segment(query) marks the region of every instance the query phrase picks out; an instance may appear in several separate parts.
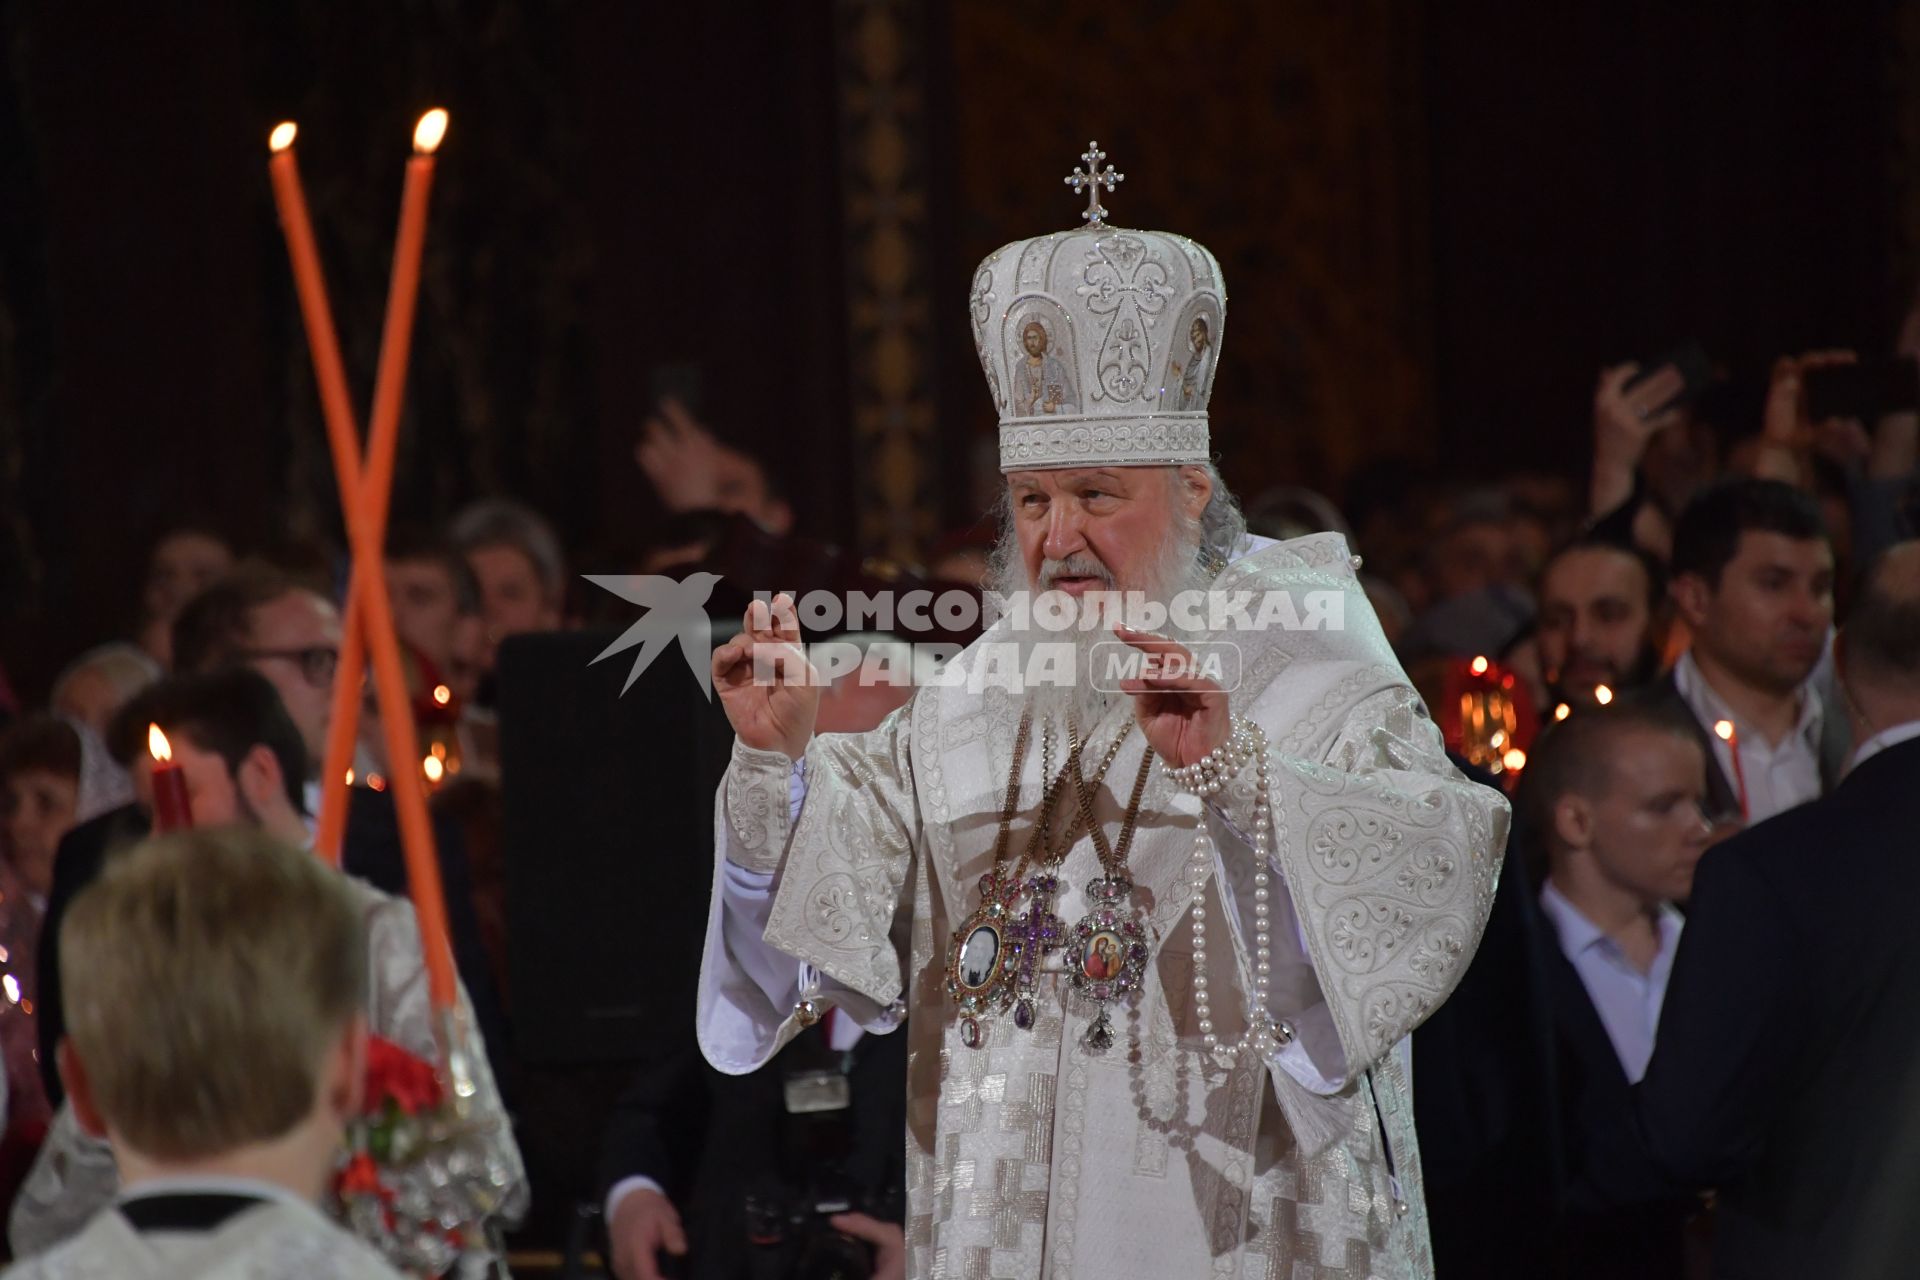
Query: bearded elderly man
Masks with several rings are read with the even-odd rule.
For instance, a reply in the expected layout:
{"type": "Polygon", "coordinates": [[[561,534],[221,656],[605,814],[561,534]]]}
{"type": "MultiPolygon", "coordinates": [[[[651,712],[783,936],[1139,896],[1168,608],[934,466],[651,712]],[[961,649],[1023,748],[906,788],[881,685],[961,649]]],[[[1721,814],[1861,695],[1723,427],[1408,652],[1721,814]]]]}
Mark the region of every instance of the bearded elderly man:
{"type": "Polygon", "coordinates": [[[757,1069],[800,1028],[833,1006],[868,1030],[909,1035],[906,1223],[910,1275],[987,1280],[989,1277],[1422,1277],[1432,1274],[1411,1105],[1407,1034],[1450,993],[1477,943],[1494,890],[1508,809],[1495,792],[1465,782],[1380,632],[1338,535],[1317,535],[1275,545],[1244,534],[1244,523],[1209,460],[1204,395],[1193,409],[1167,395],[1175,339],[1203,319],[1217,344],[1225,303],[1218,265],[1201,246],[1177,236],[1107,227],[1093,186],[1087,227],[1006,246],[978,272],[972,302],[978,349],[1000,412],[1008,510],[997,564],[1001,587],[1033,589],[1040,607],[1013,608],[907,705],[871,733],[815,735],[818,691],[791,648],[799,638],[790,600],[751,606],[743,633],[715,651],[712,671],[738,739],[715,808],[720,858],[699,1008],[701,1043],[712,1064],[729,1073],[757,1069]],[[1169,635],[1100,628],[1045,632],[1037,619],[1087,620],[1110,588],[1167,604],[1194,586],[1255,604],[1256,616],[1318,617],[1344,626],[1236,631],[1228,684],[1162,667],[1103,691],[1087,678],[1094,645],[1122,643],[1162,659],[1199,652],[1190,609],[1173,609],[1169,635]],[[1037,316],[1061,339],[1076,416],[1015,417],[1009,373],[1023,356],[1020,334],[1037,316]],[[1011,646],[1068,645],[1080,678],[1070,686],[1014,689],[979,676],[1011,646]],[[1336,607],[1269,610],[1258,606],[1282,593],[1336,607]]]}

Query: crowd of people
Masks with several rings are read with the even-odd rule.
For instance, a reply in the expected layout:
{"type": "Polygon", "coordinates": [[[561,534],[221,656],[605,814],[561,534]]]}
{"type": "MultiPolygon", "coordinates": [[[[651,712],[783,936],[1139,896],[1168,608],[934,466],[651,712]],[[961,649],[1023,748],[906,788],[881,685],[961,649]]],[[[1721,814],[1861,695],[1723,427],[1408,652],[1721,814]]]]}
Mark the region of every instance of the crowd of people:
{"type": "MultiPolygon", "coordinates": [[[[1487,938],[1459,991],[1415,1036],[1418,1108],[1438,1276],[1683,1276],[1712,1255],[1813,1258],[1856,1241],[1873,1185],[1813,1196],[1791,1143],[1814,1144],[1813,1170],[1838,1179],[1831,1116],[1872,1063],[1909,1064],[1891,1045],[1904,1004],[1870,969],[1897,940],[1906,878],[1898,822],[1920,777],[1920,415],[1903,408],[1868,420],[1813,416],[1808,379],[1853,357],[1819,351],[1778,361],[1755,422],[1738,422],[1674,366],[1608,368],[1594,392],[1591,475],[1451,483],[1384,466],[1355,477],[1344,507],[1302,487],[1272,488],[1244,504],[1250,533],[1275,538],[1340,531],[1364,559],[1363,584],[1388,637],[1471,771],[1448,680],[1466,665],[1508,673],[1519,758],[1480,780],[1513,791],[1517,817],[1487,938]],[[1799,884],[1812,857],[1851,889],[1799,884]]],[[[342,855],[349,888],[285,851],[310,846],[342,640],[339,576],[255,557],[209,528],[176,528],[152,543],[142,597],[124,635],[78,653],[37,705],[0,707],[0,1032],[8,1103],[0,1175],[16,1258],[75,1248],[113,1259],[151,1236],[143,1221],[207,1218],[206,1243],[291,1250],[327,1227],[304,1206],[322,1196],[368,1033],[431,1057],[436,1051],[390,786],[396,770],[368,701],[342,855]],[[173,741],[201,832],[150,841],[149,724],[173,741]],[[115,1187],[171,1168],[203,1202],[230,1176],[281,1188],[221,1209],[115,1187]],[[280,1072],[213,1070],[241,1055],[280,1072]],[[184,935],[205,935],[205,952],[177,953],[184,935]]],[[[694,1276],[738,1276],[789,1216],[776,1188],[802,1182],[826,1143],[848,1184],[816,1197],[875,1274],[900,1274],[902,1039],[828,1018],[751,1076],[729,1079],[700,1062],[689,1026],[608,1119],[599,1177],[609,1265],[622,1280],[650,1280],[691,1250],[694,1276]],[[829,1138],[793,1122],[792,1082],[829,1059],[851,1063],[853,1125],[829,1138]]],[[[435,529],[401,526],[388,541],[386,574],[419,728],[445,764],[432,799],[463,1008],[480,1045],[474,1158],[499,1173],[498,1225],[512,1225],[530,1193],[512,1133],[514,1050],[507,936],[494,668],[509,638],[588,624],[618,601],[582,595],[552,525],[524,505],[490,498],[435,529]]],[[[721,572],[740,600],[761,585],[845,587],[879,571],[807,535],[768,469],[671,402],[645,428],[635,456],[670,516],[629,573],[721,572]]],[[[885,577],[984,586],[994,521],[984,516],[885,577]]],[[[831,728],[869,729],[908,695],[848,699],[831,728]]]]}

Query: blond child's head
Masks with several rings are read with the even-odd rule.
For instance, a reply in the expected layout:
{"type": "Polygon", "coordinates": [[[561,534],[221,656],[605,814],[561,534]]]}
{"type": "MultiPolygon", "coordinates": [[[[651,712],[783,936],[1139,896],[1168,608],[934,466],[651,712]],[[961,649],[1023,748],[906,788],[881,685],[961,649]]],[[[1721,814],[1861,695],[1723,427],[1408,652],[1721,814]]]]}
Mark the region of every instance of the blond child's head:
{"type": "Polygon", "coordinates": [[[81,1123],[112,1138],[118,1154],[161,1164],[200,1163],[312,1130],[307,1146],[324,1147],[356,1104],[365,1037],[366,944],[360,908],[344,877],[312,857],[250,827],[199,830],[147,840],[120,856],[74,902],[59,936],[68,1028],[59,1063],[81,1123]]]}

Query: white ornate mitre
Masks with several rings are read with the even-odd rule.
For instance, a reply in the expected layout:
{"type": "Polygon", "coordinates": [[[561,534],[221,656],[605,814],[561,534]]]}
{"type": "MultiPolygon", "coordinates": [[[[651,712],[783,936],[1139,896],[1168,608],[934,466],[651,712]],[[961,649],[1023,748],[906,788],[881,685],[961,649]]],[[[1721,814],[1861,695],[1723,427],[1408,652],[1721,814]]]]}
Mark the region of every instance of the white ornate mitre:
{"type": "Polygon", "coordinates": [[[1226,297],[1218,263],[1204,247],[1180,235],[1107,226],[1099,189],[1111,190],[1125,175],[1097,168],[1106,155],[1092,142],[1067,184],[1090,192],[1085,227],[1007,244],[984,259],[977,272],[970,301],[977,348],[999,416],[1002,472],[1044,468],[1202,463],[1209,459],[1208,404],[1223,327],[1226,297]]]}

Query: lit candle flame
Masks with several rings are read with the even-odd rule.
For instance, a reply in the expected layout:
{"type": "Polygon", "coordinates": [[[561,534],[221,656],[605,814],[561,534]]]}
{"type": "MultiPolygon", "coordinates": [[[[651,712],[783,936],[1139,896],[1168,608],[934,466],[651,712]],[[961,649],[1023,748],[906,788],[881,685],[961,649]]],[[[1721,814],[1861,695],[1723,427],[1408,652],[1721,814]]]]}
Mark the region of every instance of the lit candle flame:
{"type": "Polygon", "coordinates": [[[1518,772],[1524,769],[1527,759],[1525,752],[1518,748],[1511,748],[1504,754],[1503,762],[1507,770],[1513,772],[1518,772]]]}
{"type": "Polygon", "coordinates": [[[432,691],[432,697],[435,703],[442,706],[449,705],[451,698],[451,689],[444,684],[438,684],[432,691]]]}
{"type": "Polygon", "coordinates": [[[368,786],[375,791],[384,791],[386,787],[385,780],[383,776],[377,773],[369,773],[367,780],[368,786]]]}
{"type": "Polygon", "coordinates": [[[445,135],[449,119],[447,111],[441,108],[434,108],[425,113],[417,124],[414,136],[414,145],[416,152],[425,155],[433,153],[441,143],[445,135]]]}
{"type": "Polygon", "coordinates": [[[1735,727],[1731,721],[1723,719],[1716,722],[1714,726],[1714,733],[1723,740],[1731,742],[1735,733],[1735,727]]]}
{"type": "Polygon", "coordinates": [[[170,763],[173,757],[169,740],[157,723],[150,723],[149,732],[149,751],[153,760],[160,763],[170,763]]]}
{"type": "Polygon", "coordinates": [[[423,771],[428,781],[436,784],[442,780],[445,771],[443,763],[433,756],[429,755],[423,759],[423,771]]]}
{"type": "Polygon", "coordinates": [[[1471,669],[1474,675],[1484,675],[1489,669],[1489,660],[1484,656],[1476,656],[1471,662],[1471,669]]]}
{"type": "Polygon", "coordinates": [[[1489,745],[1496,749],[1502,747],[1506,741],[1506,735],[1504,730],[1495,730],[1490,738],[1489,745]]]}
{"type": "Polygon", "coordinates": [[[345,785],[352,786],[355,779],[355,771],[350,768],[345,772],[345,785]]]}
{"type": "Polygon", "coordinates": [[[270,134],[269,144],[271,152],[278,153],[285,151],[292,146],[297,134],[297,125],[291,121],[284,121],[274,127],[270,134]]]}
{"type": "Polygon", "coordinates": [[[1554,719],[1557,721],[1564,721],[1570,714],[1570,705],[1564,702],[1557,705],[1554,712],[1554,719]]]}
{"type": "Polygon", "coordinates": [[[1607,686],[1603,684],[1595,686],[1594,695],[1595,701],[1602,706],[1609,705],[1614,697],[1613,691],[1607,686]]]}

